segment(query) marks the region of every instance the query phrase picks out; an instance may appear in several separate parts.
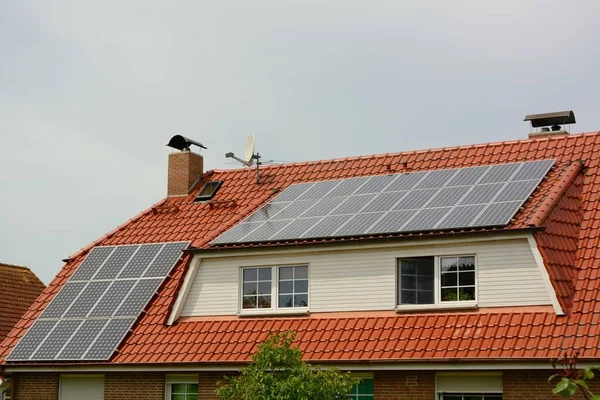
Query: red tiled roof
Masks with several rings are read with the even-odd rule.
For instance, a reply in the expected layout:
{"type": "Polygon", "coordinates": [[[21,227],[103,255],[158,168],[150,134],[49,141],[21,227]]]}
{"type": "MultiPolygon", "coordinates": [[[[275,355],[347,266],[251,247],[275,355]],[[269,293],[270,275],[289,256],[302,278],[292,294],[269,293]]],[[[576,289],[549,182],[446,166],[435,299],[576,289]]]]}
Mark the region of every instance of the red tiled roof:
{"type": "Polygon", "coordinates": [[[224,180],[223,185],[211,203],[192,203],[198,189],[189,196],[164,199],[73,256],[47,289],[0,347],[0,359],[6,355],[73,272],[91,246],[172,241],[192,241],[192,247],[207,249],[210,241],[264,203],[276,193],[293,183],[381,174],[547,159],[556,159],[555,167],[505,230],[524,229],[542,224],[546,229],[534,234],[566,316],[558,316],[551,310],[491,309],[483,313],[447,313],[376,316],[357,315],[345,317],[335,316],[222,320],[189,320],[170,326],[165,325],[189,262],[189,256],[179,263],[111,361],[116,363],[222,362],[247,360],[249,352],[273,330],[290,328],[298,331],[297,341],[308,359],[337,361],[348,360],[444,360],[457,358],[500,359],[546,359],[559,356],[563,349],[579,349],[581,358],[600,359],[600,253],[600,133],[517,141],[265,167],[261,171],[261,185],[254,185],[255,170],[245,169],[207,172],[198,187],[208,180],[224,180]],[[583,173],[574,172],[580,159],[584,164],[583,173]]]}
{"type": "Polygon", "coordinates": [[[20,319],[46,287],[31,270],[26,267],[0,263],[0,344],[20,319]]]}

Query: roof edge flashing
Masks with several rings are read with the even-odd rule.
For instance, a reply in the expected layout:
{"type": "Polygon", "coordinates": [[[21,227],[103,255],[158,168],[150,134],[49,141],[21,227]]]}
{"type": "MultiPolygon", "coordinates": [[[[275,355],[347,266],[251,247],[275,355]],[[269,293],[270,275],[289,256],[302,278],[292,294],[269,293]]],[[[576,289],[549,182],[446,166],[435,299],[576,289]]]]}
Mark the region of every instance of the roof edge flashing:
{"type": "Polygon", "coordinates": [[[542,227],[551,212],[574,181],[583,168],[583,161],[575,161],[570,164],[559,177],[559,181],[555,184],[551,191],[534,213],[529,222],[529,226],[542,227]]]}

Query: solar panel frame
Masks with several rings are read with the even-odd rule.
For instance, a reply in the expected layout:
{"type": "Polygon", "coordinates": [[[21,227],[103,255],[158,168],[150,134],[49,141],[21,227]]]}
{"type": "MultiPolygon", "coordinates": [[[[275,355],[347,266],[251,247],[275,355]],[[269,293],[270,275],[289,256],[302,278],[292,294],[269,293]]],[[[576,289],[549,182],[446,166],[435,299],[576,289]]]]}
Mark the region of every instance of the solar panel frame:
{"type": "Polygon", "coordinates": [[[303,192],[297,199],[288,194],[283,198],[297,208],[294,215],[285,215],[285,219],[279,218],[279,223],[269,226],[269,221],[241,237],[236,231],[248,230],[243,223],[233,227],[210,243],[212,245],[232,243],[263,242],[282,239],[289,240],[305,238],[359,236],[367,234],[428,231],[438,229],[450,229],[505,225],[509,223],[514,214],[536,188],[554,164],[555,160],[539,160],[531,162],[523,162],[385,175],[309,183],[310,187],[296,188],[294,184],[281,193],[303,192]],[[315,223],[300,220],[305,217],[324,217],[315,223]],[[299,197],[315,200],[300,203],[299,197]],[[383,213],[374,217],[371,213],[383,213]],[[302,208],[304,213],[296,216],[302,208]],[[330,210],[338,201],[339,205],[330,210]],[[305,232],[300,233],[302,228],[306,228],[305,232]]]}

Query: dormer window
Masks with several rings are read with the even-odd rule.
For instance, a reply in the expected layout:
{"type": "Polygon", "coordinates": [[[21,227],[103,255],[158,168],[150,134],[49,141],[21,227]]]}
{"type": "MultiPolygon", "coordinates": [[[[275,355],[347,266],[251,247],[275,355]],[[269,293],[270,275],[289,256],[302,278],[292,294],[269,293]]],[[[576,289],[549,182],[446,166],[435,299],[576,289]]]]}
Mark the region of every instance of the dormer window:
{"type": "Polygon", "coordinates": [[[433,256],[402,258],[397,260],[398,286],[398,309],[411,308],[430,305],[449,306],[476,306],[476,298],[475,255],[461,255],[459,256],[433,256]]]}
{"type": "Polygon", "coordinates": [[[217,181],[212,181],[206,182],[194,201],[207,201],[213,198],[216,193],[222,184],[223,183],[222,179],[217,181]]]}
{"type": "Polygon", "coordinates": [[[246,314],[270,312],[278,313],[301,312],[307,312],[309,304],[309,276],[308,265],[284,265],[280,266],[256,267],[246,267],[241,270],[241,295],[240,314],[246,314]]]}

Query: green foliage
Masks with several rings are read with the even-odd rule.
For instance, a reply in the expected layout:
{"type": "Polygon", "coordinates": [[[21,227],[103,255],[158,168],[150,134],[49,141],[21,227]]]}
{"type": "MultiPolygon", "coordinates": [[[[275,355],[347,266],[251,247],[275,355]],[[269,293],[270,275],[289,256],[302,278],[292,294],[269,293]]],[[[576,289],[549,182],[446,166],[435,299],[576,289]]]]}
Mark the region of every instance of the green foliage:
{"type": "Polygon", "coordinates": [[[251,364],[242,370],[240,376],[231,378],[225,377],[225,382],[219,382],[219,386],[215,393],[224,400],[321,400],[344,399],[358,380],[353,378],[347,373],[342,373],[337,368],[321,369],[312,367],[302,359],[302,353],[298,348],[291,346],[295,336],[294,332],[286,332],[272,333],[266,341],[258,346],[258,351],[253,355],[251,364]]]}
{"type": "Polygon", "coordinates": [[[592,368],[577,369],[576,361],[576,357],[570,360],[566,358],[562,360],[563,366],[562,370],[557,370],[555,362],[553,365],[556,373],[549,378],[549,382],[555,379],[560,379],[554,388],[552,393],[565,397],[573,397],[579,392],[584,400],[600,400],[600,395],[594,395],[589,388],[587,382],[595,377],[594,371],[600,371],[598,367],[592,368]]]}

